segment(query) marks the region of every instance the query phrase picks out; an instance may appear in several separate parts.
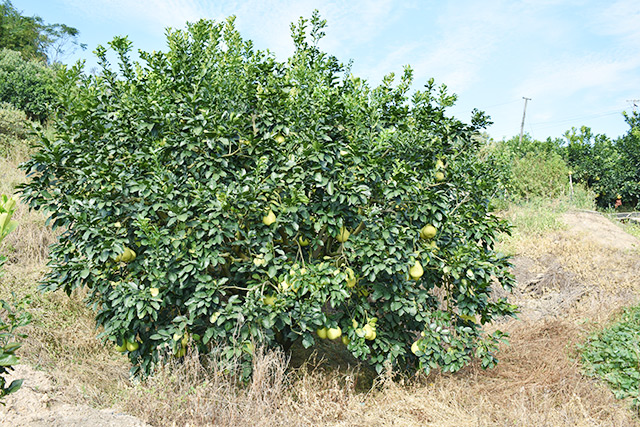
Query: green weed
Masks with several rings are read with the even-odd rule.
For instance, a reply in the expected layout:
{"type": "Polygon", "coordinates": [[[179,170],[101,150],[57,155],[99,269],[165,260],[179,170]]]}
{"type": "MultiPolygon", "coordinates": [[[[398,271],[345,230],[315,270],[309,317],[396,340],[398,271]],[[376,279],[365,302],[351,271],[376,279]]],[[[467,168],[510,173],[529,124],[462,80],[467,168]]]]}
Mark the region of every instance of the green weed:
{"type": "Polygon", "coordinates": [[[616,397],[620,399],[631,398],[633,407],[640,413],[640,305],[625,309],[619,321],[590,337],[585,344],[580,346],[585,371],[588,375],[600,378],[610,386],[616,397]]]}

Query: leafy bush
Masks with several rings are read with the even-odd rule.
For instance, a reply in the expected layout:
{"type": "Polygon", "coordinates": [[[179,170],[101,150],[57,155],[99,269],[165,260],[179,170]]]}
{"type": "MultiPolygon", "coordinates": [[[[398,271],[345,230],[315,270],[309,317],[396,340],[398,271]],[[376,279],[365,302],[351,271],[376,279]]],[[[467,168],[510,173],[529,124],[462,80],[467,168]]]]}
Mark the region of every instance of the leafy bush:
{"type": "MultiPolygon", "coordinates": [[[[30,321],[30,315],[24,309],[25,301],[18,305],[13,305],[3,300],[0,300],[0,403],[2,403],[2,398],[18,390],[22,384],[22,380],[14,380],[7,387],[5,376],[13,369],[13,365],[17,364],[19,358],[14,354],[21,346],[20,342],[16,341],[16,338],[24,338],[26,335],[15,332],[17,328],[27,325],[30,321]]],[[[12,231],[17,227],[17,222],[11,218],[15,209],[15,201],[3,195],[0,199],[0,242],[12,231]]],[[[2,273],[2,267],[7,259],[4,255],[0,255],[0,276],[2,273]]]]}
{"type": "Polygon", "coordinates": [[[85,76],[79,64],[61,74],[62,98],[55,139],[43,135],[39,149],[25,165],[31,180],[21,188],[30,207],[48,211],[52,225],[66,229],[51,250],[50,271],[42,288],[51,291],[86,287],[104,338],[129,355],[135,373],[146,373],[164,356],[184,357],[186,346],[197,346],[201,354],[222,345],[224,358],[250,358],[254,342],[287,348],[298,339],[307,348],[321,338],[341,336],[350,353],[381,371],[387,362],[401,370],[441,368],[453,372],[478,356],[485,367],[495,364],[494,350],[503,333],[483,333],[483,325],[498,317],[514,314],[515,306],[492,296],[492,286],[513,287],[508,260],[493,250],[495,238],[509,226],[488,212],[490,196],[497,188],[492,164],[478,160],[483,141],[478,132],[489,122],[482,113],[475,112],[470,126],[444,114],[456,99],[431,81],[408,100],[413,73],[407,68],[396,87],[390,74],[374,89],[317,47],[325,23],[314,13],[309,31],[305,19],[292,27],[295,54],[284,64],[242,40],[231,20],[219,25],[206,20],[189,25],[187,31],[169,31],[168,52],[140,53],[142,64],[129,61],[130,41],[119,37],[109,43],[119,57],[119,72],[109,69],[104,47],[96,50],[103,69],[97,76],[85,76]]]}
{"type": "Polygon", "coordinates": [[[622,177],[622,185],[620,191],[622,202],[632,207],[640,208],[640,168],[637,166],[640,165],[640,112],[636,111],[630,114],[625,114],[625,119],[630,128],[626,135],[616,141],[616,147],[620,157],[620,169],[622,177]]]}
{"type": "Polygon", "coordinates": [[[23,344],[16,339],[24,339],[27,335],[17,332],[17,329],[29,324],[31,320],[30,314],[26,311],[24,307],[28,301],[25,300],[18,304],[12,304],[4,300],[0,300],[0,404],[2,404],[2,398],[19,390],[22,385],[23,379],[14,380],[7,386],[5,377],[19,361],[19,358],[14,354],[23,344]]]}
{"type": "Polygon", "coordinates": [[[3,48],[0,52],[0,102],[6,102],[25,112],[30,119],[44,121],[49,115],[55,100],[54,73],[53,69],[47,67],[45,63],[34,60],[26,60],[17,52],[3,48]]]}
{"type": "Polygon", "coordinates": [[[625,310],[619,321],[593,336],[581,347],[582,359],[586,372],[590,375],[599,377],[609,384],[617,398],[631,398],[634,406],[640,411],[640,305],[625,310]]]}
{"type": "Polygon", "coordinates": [[[515,159],[512,164],[512,171],[513,177],[512,184],[513,194],[520,198],[527,199],[538,197],[549,197],[554,198],[567,193],[569,189],[569,170],[564,161],[557,153],[535,153],[529,152],[521,158],[515,159]]]}
{"type": "Polygon", "coordinates": [[[569,170],[561,155],[562,149],[557,140],[538,141],[525,134],[521,142],[517,136],[510,139],[497,142],[492,145],[490,150],[503,173],[504,198],[518,201],[539,198],[555,198],[567,193],[569,189],[569,170]]]}
{"type": "Polygon", "coordinates": [[[26,114],[20,110],[7,103],[0,103],[0,155],[6,157],[20,155],[19,153],[25,152],[32,142],[33,138],[31,134],[32,130],[32,124],[27,118],[26,114]]]}

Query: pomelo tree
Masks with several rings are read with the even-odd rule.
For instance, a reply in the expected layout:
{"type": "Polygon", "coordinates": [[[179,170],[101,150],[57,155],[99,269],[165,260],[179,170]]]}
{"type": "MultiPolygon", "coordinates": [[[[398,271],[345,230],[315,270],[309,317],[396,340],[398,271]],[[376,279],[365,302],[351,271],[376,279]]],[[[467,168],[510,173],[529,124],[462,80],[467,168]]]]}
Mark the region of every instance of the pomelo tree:
{"type": "Polygon", "coordinates": [[[289,347],[296,340],[309,348],[319,339],[340,338],[354,356],[381,371],[387,362],[398,370],[456,370],[478,357],[484,366],[494,365],[496,345],[503,333],[484,333],[483,326],[494,319],[515,314],[515,307],[492,293],[495,287],[512,288],[508,259],[494,251],[495,238],[509,226],[489,212],[489,202],[497,183],[490,159],[481,159],[479,131],[489,123],[487,117],[475,110],[469,125],[445,114],[456,98],[431,81],[409,97],[413,73],[407,67],[396,85],[391,73],[375,88],[351,73],[349,68],[317,47],[326,23],[316,14],[291,26],[295,52],[285,63],[241,38],[232,19],[222,23],[201,20],[183,30],[167,32],[167,52],[140,52],[140,62],[130,60],[131,42],[118,37],[109,44],[118,57],[118,72],[111,70],[104,47],[97,50],[102,70],[96,75],[84,75],[81,64],[64,70],[59,79],[61,97],[54,138],[42,136],[38,151],[23,165],[31,180],[21,188],[30,207],[47,211],[51,225],[65,229],[51,250],[50,269],[42,287],[49,291],[85,288],[103,337],[128,354],[136,372],[146,373],[165,356],[182,357],[190,345],[205,353],[216,347],[225,357],[250,359],[254,344],[289,347]]]}

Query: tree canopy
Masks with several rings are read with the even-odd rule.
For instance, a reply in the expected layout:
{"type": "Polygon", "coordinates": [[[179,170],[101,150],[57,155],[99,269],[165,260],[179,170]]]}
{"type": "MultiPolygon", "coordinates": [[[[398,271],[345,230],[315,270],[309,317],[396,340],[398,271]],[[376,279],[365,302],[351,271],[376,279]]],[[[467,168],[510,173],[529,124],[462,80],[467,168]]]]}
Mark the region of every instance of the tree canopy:
{"type": "Polygon", "coordinates": [[[0,49],[8,49],[20,52],[27,59],[39,59],[51,63],[59,62],[70,49],[74,50],[78,47],[85,49],[86,45],[78,42],[79,31],[75,28],[60,23],[52,24],[45,23],[41,17],[37,16],[28,17],[23,15],[9,0],[4,0],[0,5],[0,49]]]}

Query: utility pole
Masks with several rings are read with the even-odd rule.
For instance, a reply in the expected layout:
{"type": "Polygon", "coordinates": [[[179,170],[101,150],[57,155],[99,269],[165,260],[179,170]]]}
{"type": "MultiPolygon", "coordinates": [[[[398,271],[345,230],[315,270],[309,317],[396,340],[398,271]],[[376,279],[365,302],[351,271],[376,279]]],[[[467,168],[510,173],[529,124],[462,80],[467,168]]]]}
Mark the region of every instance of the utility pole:
{"type": "Polygon", "coordinates": [[[527,102],[532,99],[531,98],[523,97],[524,101],[525,99],[523,115],[521,126],[520,136],[519,143],[522,144],[523,134],[525,121],[527,102]]]}

